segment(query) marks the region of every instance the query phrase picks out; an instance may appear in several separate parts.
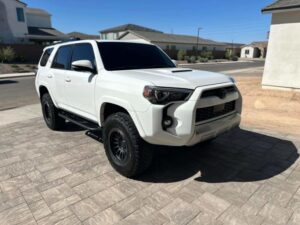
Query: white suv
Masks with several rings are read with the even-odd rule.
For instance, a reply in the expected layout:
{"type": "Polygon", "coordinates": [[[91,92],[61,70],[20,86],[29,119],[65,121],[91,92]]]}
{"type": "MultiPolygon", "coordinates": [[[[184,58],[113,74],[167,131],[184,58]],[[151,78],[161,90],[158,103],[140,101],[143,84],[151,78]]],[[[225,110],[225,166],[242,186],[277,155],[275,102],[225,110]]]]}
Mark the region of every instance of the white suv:
{"type": "Polygon", "coordinates": [[[212,140],[220,134],[240,125],[242,99],[233,79],[224,75],[210,72],[181,68],[177,68],[175,64],[161,49],[154,45],[145,43],[117,41],[77,41],[57,44],[46,48],[40,61],[36,79],[36,88],[41,100],[43,114],[46,124],[50,129],[57,130],[63,127],[67,120],[95,133],[101,133],[100,137],[103,141],[107,156],[111,164],[118,172],[128,177],[136,176],[145,170],[150,164],[153,154],[149,144],[172,146],[192,146],[205,141],[212,140]]]}

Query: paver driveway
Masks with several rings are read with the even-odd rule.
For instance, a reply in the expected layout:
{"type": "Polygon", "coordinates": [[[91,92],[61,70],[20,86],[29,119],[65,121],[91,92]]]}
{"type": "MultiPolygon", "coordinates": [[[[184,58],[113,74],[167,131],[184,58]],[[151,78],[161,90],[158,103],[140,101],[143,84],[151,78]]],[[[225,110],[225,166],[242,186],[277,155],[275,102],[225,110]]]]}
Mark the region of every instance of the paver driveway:
{"type": "Polygon", "coordinates": [[[300,224],[300,170],[297,150],[300,146],[300,141],[295,137],[291,142],[278,135],[274,137],[254,131],[238,129],[224,135],[211,144],[198,149],[194,148],[174,148],[156,147],[157,154],[153,164],[148,172],[136,180],[126,179],[114,172],[106,158],[101,144],[85,135],[85,132],[71,125],[65,132],[53,132],[46,128],[41,118],[37,118],[0,127],[0,224],[111,224],[115,223],[124,224],[236,224],[300,224]]]}

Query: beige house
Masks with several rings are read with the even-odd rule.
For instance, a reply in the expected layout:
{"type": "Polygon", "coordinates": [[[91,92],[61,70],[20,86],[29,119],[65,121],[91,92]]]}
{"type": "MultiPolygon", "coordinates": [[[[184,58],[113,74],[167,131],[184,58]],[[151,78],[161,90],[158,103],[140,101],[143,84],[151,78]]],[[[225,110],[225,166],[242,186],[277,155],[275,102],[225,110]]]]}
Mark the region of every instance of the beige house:
{"type": "Polygon", "coordinates": [[[187,50],[196,50],[198,44],[198,51],[225,51],[227,46],[227,45],[223,43],[201,38],[197,38],[196,36],[184,35],[170,34],[159,32],[137,31],[133,31],[129,30],[121,36],[120,36],[119,40],[134,40],[147,41],[151,43],[155,44],[159,46],[164,50],[178,50],[182,49],[187,50]]]}
{"type": "Polygon", "coordinates": [[[17,0],[0,0],[0,43],[10,44],[17,43],[40,43],[49,42],[67,39],[69,37],[52,27],[51,19],[51,15],[47,12],[45,10],[27,7],[27,4],[17,0]]]}
{"type": "Polygon", "coordinates": [[[252,59],[257,58],[264,58],[266,57],[267,49],[268,42],[266,41],[262,41],[260,42],[254,42],[248,45],[246,45],[242,46],[241,53],[241,58],[248,58],[252,59]]]}
{"type": "Polygon", "coordinates": [[[199,51],[221,51],[225,52],[228,46],[228,44],[211,40],[205,39],[199,37],[187,35],[170,34],[149,28],[133,24],[127,24],[115,27],[100,31],[102,39],[111,40],[115,39],[124,40],[136,40],[149,42],[155,44],[159,46],[164,50],[169,51],[174,51],[182,49],[187,50],[194,51],[198,48],[199,51]]]}
{"type": "Polygon", "coordinates": [[[264,87],[275,88],[296,89],[300,90],[300,58],[299,54],[300,50],[300,0],[279,0],[274,3],[266,7],[261,11],[264,13],[272,13],[272,21],[270,31],[269,42],[263,79],[262,83],[264,87]]]}

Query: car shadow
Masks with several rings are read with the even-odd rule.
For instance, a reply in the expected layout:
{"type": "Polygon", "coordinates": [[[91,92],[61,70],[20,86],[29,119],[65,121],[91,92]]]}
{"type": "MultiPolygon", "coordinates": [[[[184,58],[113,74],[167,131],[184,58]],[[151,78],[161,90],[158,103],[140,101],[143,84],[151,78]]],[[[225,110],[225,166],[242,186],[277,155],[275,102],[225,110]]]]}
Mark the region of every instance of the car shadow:
{"type": "Polygon", "coordinates": [[[0,80],[0,85],[10,84],[14,84],[19,82],[18,81],[12,80],[0,80]]]}
{"type": "Polygon", "coordinates": [[[60,132],[73,132],[84,131],[85,129],[75,124],[70,122],[66,122],[65,126],[61,129],[60,128],[60,132]]]}
{"type": "Polygon", "coordinates": [[[146,182],[167,183],[181,181],[193,177],[197,181],[211,183],[238,182],[247,182],[265,180],[280,174],[293,165],[299,156],[297,149],[292,142],[241,129],[238,128],[221,136],[209,144],[205,144],[194,147],[175,148],[173,147],[164,147],[160,146],[155,149],[155,157],[151,166],[146,173],[136,179],[146,182]]]}

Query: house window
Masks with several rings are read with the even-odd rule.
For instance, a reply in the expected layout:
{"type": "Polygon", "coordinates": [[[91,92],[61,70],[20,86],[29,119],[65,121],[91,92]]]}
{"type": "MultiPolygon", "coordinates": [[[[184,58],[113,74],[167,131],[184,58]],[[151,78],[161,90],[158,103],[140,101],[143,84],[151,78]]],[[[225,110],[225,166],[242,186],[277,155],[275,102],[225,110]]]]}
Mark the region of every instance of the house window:
{"type": "Polygon", "coordinates": [[[203,46],[202,49],[203,51],[207,51],[207,46],[203,46]]]}
{"type": "Polygon", "coordinates": [[[250,52],[250,50],[248,48],[246,51],[245,49],[245,53],[247,56],[250,52]]]}
{"type": "Polygon", "coordinates": [[[25,22],[24,9],[22,8],[16,8],[17,16],[17,20],[20,22],[25,22]]]}

